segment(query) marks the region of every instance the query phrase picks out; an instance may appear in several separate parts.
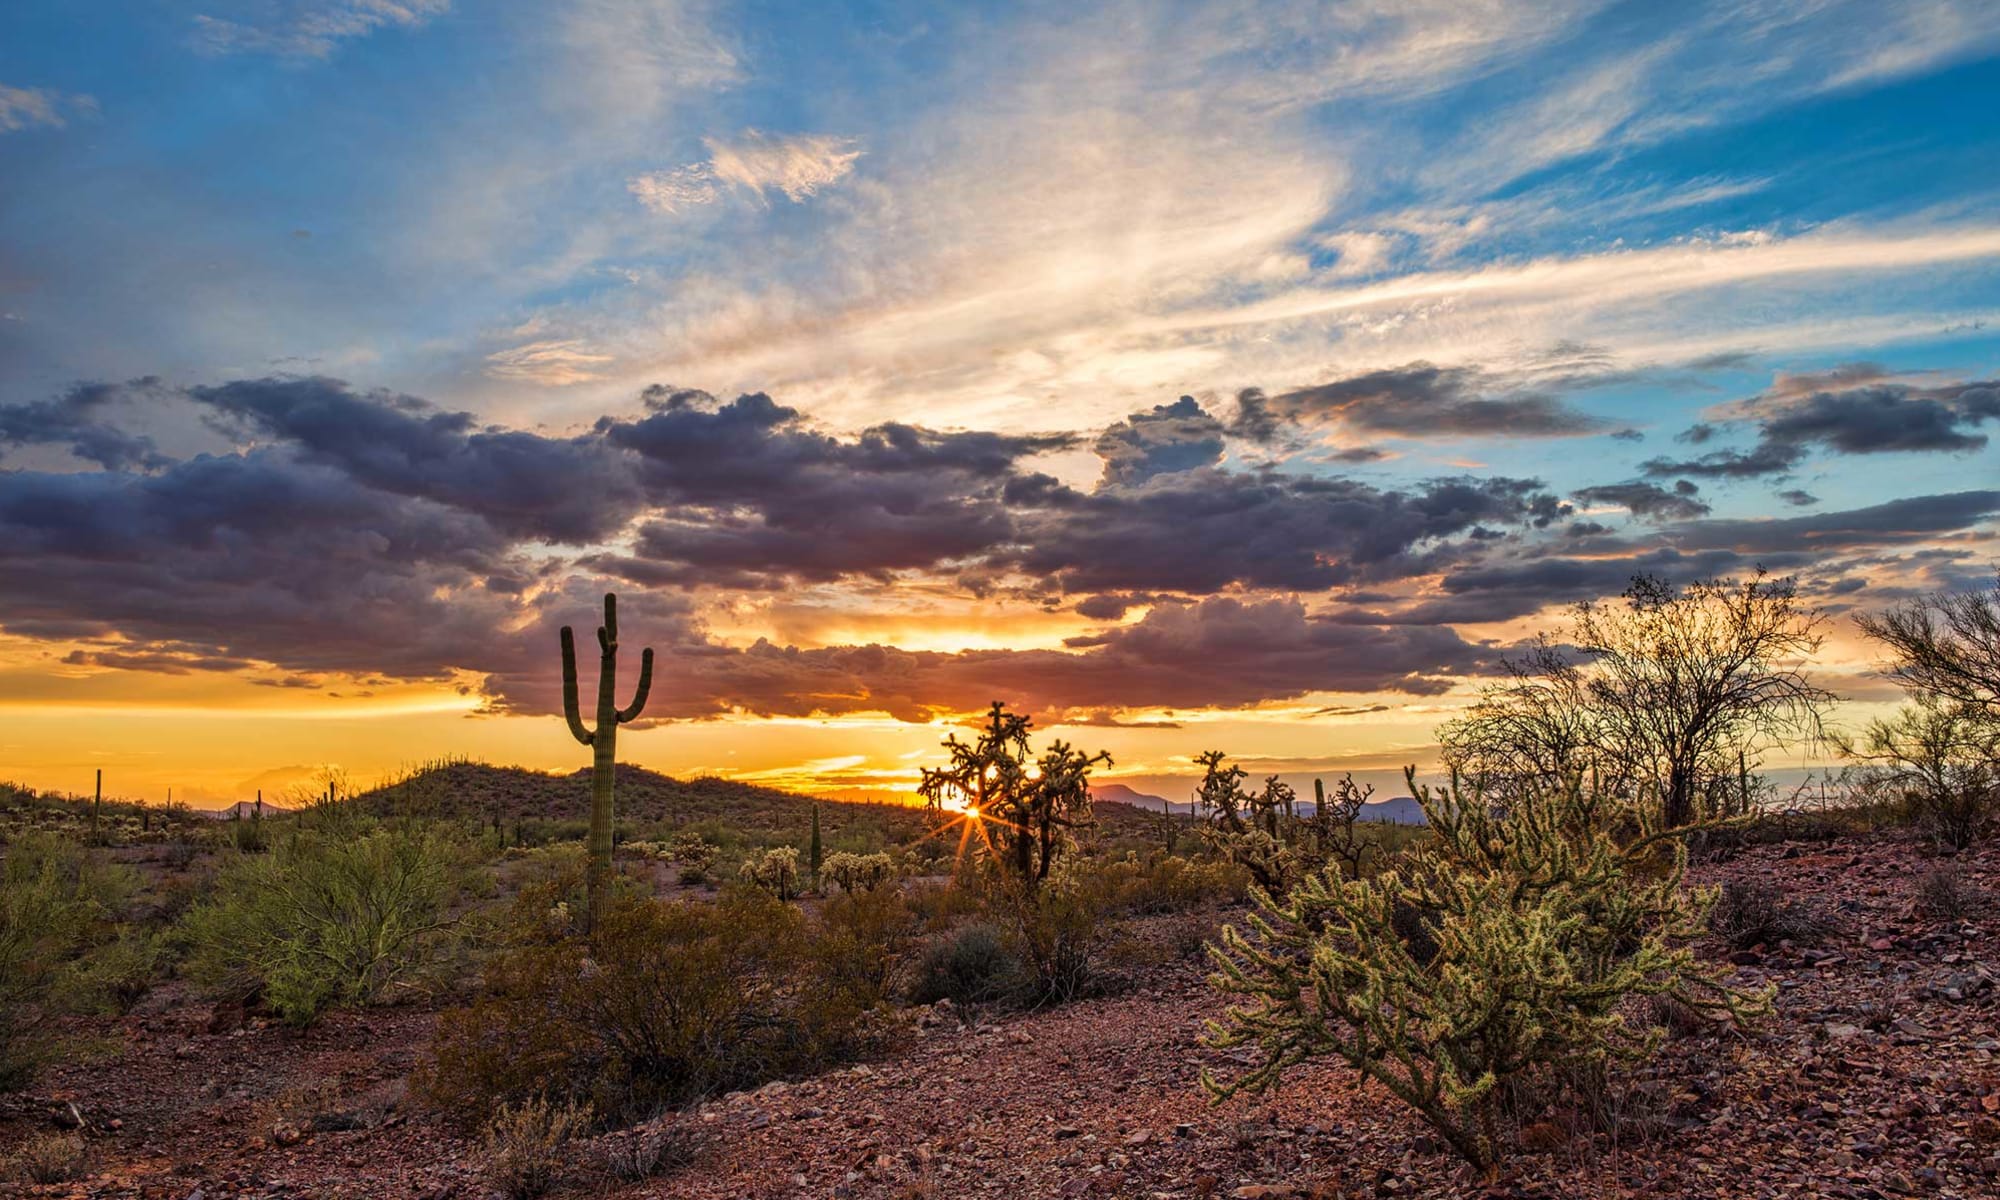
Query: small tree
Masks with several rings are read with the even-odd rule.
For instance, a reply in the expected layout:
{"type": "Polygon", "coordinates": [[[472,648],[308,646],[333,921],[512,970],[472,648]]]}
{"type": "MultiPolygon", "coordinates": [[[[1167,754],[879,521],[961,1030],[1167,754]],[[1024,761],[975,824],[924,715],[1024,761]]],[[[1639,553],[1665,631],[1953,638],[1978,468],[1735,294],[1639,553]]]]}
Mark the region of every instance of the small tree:
{"type": "Polygon", "coordinates": [[[1598,728],[1597,756],[1615,766],[1615,776],[1657,796],[1668,827],[1731,811],[1740,795],[1740,755],[1771,744],[1821,736],[1823,714],[1836,697],[1812,684],[1801,666],[1821,645],[1818,613],[1800,607],[1793,579],[1767,580],[1761,572],[1749,581],[1698,582],[1682,590],[1651,576],[1635,576],[1622,605],[1580,604],[1574,610],[1570,638],[1590,659],[1584,687],[1598,728]]]}
{"type": "Polygon", "coordinates": [[[1507,679],[1484,688],[1464,716],[1444,723],[1437,729],[1444,767],[1484,790],[1503,791],[1517,782],[1533,788],[1543,780],[1575,777],[1604,767],[1602,720],[1590,696],[1587,678],[1578,664],[1546,632],[1539,635],[1521,658],[1504,660],[1507,679]]]}
{"type": "Polygon", "coordinates": [[[1875,617],[1863,616],[1857,620],[1863,632],[1888,648],[1894,657],[1888,671],[1914,692],[2000,722],[2000,574],[1991,590],[1940,594],[1922,598],[1875,617]]]}
{"type": "Polygon", "coordinates": [[[1926,697],[1918,703],[1904,706],[1892,718],[1872,721],[1860,745],[1844,747],[1850,755],[1867,762],[1871,783],[1886,785],[1902,794],[1918,822],[1942,845],[1961,850],[1969,847],[2000,802],[2000,721],[1987,720],[1983,712],[1965,705],[1926,697]]]}
{"type": "Polygon", "coordinates": [[[846,893],[872,890],[890,878],[893,872],[893,864],[888,853],[879,853],[864,855],[838,850],[825,860],[824,868],[827,878],[846,893]]]}
{"type": "Polygon", "coordinates": [[[923,769],[919,788],[932,814],[943,814],[962,806],[980,822],[995,860],[1003,864],[1014,879],[1033,892],[1073,841],[1073,831],[1092,823],[1088,777],[1094,766],[1111,764],[1109,753],[1086,755],[1058,739],[1036,759],[1029,746],[1030,717],[1009,712],[1001,701],[994,702],[975,740],[968,744],[949,734],[944,744],[951,761],[946,767],[923,769]]]}
{"type": "Polygon", "coordinates": [[[1611,1061],[1642,1059],[1657,1046],[1659,1031],[1630,1028],[1621,1005],[1630,996],[1670,995],[1706,1013],[1746,1017],[1762,1002],[1730,991],[1699,968],[1687,943],[1701,932],[1713,892],[1681,887],[1686,851],[1653,809],[1587,795],[1578,783],[1510,797],[1504,817],[1479,794],[1417,789],[1433,835],[1399,867],[1359,880],[1331,870],[1306,876],[1282,901],[1260,892],[1247,936],[1231,926],[1211,953],[1218,967],[1213,986],[1245,1000],[1209,1027],[1209,1045],[1219,1048],[1255,1047],[1263,1060],[1235,1079],[1203,1078],[1215,1099],[1271,1087],[1289,1067],[1321,1056],[1336,1056],[1416,1110],[1468,1163],[1489,1170],[1499,1158],[1500,1099],[1511,1083],[1563,1073],[1599,1072],[1611,1061]]]}

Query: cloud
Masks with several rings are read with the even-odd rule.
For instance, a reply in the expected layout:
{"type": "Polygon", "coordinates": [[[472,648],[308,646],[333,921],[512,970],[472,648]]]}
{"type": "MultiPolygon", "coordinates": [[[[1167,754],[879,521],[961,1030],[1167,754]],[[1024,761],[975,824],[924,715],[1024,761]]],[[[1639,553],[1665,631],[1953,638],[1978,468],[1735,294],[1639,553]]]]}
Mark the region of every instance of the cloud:
{"type": "MultiPolygon", "coordinates": [[[[1396,368],[1373,371],[1320,385],[1289,391],[1252,404],[1257,415],[1246,427],[1254,433],[1269,417],[1308,425],[1336,423],[1355,431],[1418,438],[1477,436],[1560,437],[1603,433],[1611,423],[1575,410],[1548,393],[1512,389],[1471,367],[1441,367],[1420,361],[1396,368]]],[[[1239,424],[1244,420],[1239,399],[1239,424]]]]}
{"type": "Polygon", "coordinates": [[[16,87],[0,84],[0,134],[39,128],[65,129],[71,115],[94,115],[98,110],[97,100],[88,95],[63,93],[52,89],[31,87],[16,87]]]}
{"type": "Polygon", "coordinates": [[[1148,412],[1137,413],[1101,433],[1093,447],[1103,463],[1106,481],[1123,484],[1141,483],[1157,475],[1214,466],[1221,462],[1225,447],[1225,427],[1189,396],[1184,396],[1171,405],[1156,406],[1148,412]]]}
{"type": "Polygon", "coordinates": [[[1819,497],[1800,489],[1790,489],[1778,493],[1779,498],[1791,505],[1797,507],[1808,507],[1819,503],[1819,497]]]}
{"type": "Polygon", "coordinates": [[[582,341],[575,339],[551,339],[531,342],[496,352],[488,356],[486,373],[493,378],[523,381],[549,386],[568,386],[602,378],[601,368],[615,359],[610,355],[594,352],[582,341]]]}
{"type": "Polygon", "coordinates": [[[733,142],[703,139],[711,157],[706,161],[634,176],[627,188],[647,209],[668,216],[714,202],[729,188],[740,189],[763,203],[773,191],[798,204],[847,176],[862,153],[854,139],[824,135],[773,137],[752,129],[733,142]]]}
{"type": "Polygon", "coordinates": [[[151,437],[118,428],[109,418],[112,408],[160,391],[160,380],[147,376],[124,384],[80,384],[49,400],[0,407],[0,447],[45,444],[64,445],[74,457],[110,469],[159,467],[169,461],[159,454],[151,437]]]}
{"type": "Polygon", "coordinates": [[[194,45],[211,54],[256,53],[303,59],[327,59],[343,42],[363,37],[383,28],[417,29],[450,9],[450,0],[278,0],[277,4],[257,5],[255,15],[238,20],[199,14],[194,17],[194,45]]]}
{"type": "MultiPolygon", "coordinates": [[[[1740,403],[1733,410],[1756,422],[1759,442],[1749,451],[1723,449],[1685,460],[1653,458],[1643,468],[1649,476],[1686,475],[1741,477],[1783,473],[1796,467],[1815,448],[1847,456],[1896,452],[1969,452],[1985,448],[1988,437],[1973,430],[1990,420],[2000,421],[2000,380],[1925,386],[1885,380],[1885,370],[1872,364],[1855,364],[1829,372],[1810,375],[1780,375],[1769,391],[1740,403]]],[[[1681,440],[1701,445],[1716,435],[1716,427],[1703,422],[1681,435],[1681,440]]]]}
{"type": "Polygon", "coordinates": [[[419,398],[383,391],[357,391],[337,379],[282,377],[190,388],[186,395],[210,411],[222,430],[279,439],[305,462],[335,469],[361,486],[446,507],[478,518],[507,536],[570,544],[593,542],[616,533],[639,514],[645,500],[631,464],[598,437],[555,438],[525,431],[478,428],[470,414],[438,410],[419,398]]]}
{"type": "Polygon", "coordinates": [[[1687,480],[1679,480],[1671,492],[1649,482],[1634,482],[1587,487],[1572,493],[1572,497],[1588,504],[1607,503],[1624,507],[1635,516],[1651,520],[1688,520],[1708,515],[1711,506],[1697,498],[1699,488],[1687,480]]]}

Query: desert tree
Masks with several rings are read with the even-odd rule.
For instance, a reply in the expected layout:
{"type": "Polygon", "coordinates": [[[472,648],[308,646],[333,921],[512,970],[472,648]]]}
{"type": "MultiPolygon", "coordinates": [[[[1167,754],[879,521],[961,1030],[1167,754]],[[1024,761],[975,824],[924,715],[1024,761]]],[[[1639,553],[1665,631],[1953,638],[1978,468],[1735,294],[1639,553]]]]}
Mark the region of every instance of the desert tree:
{"type": "Polygon", "coordinates": [[[1888,649],[1893,657],[1887,672],[1920,697],[1930,697],[2000,722],[2000,574],[1990,590],[1932,594],[1876,615],[1857,618],[1862,631],[1888,649]]]}
{"type": "Polygon", "coordinates": [[[1823,716],[1836,697],[1812,683],[1803,666],[1822,643],[1820,614],[1801,605],[1795,579],[1768,579],[1761,570],[1751,579],[1696,582],[1681,589],[1652,576],[1636,575],[1620,603],[1585,602],[1573,608],[1569,639],[1587,658],[1584,685],[1603,757],[1640,789],[1657,795],[1664,819],[1671,828],[1736,806],[1746,757],[1770,746],[1823,737],[1823,716]]]}
{"type": "Polygon", "coordinates": [[[1520,657],[1502,660],[1506,678],[1483,688],[1464,716],[1446,722],[1438,728],[1443,763],[1450,774],[1486,791],[1503,792],[1517,785],[1568,778],[1596,770],[1602,778],[1606,764],[1602,723],[1581,664],[1549,634],[1543,631],[1520,657]]]}
{"type": "Polygon", "coordinates": [[[1858,742],[1843,742],[1843,751],[1864,763],[1867,781],[1900,792],[1915,819],[1943,845],[1962,851],[1970,846],[1991,813],[2000,805],[2000,724],[1975,707],[1926,695],[1887,718],[1873,720],[1858,742]]]}

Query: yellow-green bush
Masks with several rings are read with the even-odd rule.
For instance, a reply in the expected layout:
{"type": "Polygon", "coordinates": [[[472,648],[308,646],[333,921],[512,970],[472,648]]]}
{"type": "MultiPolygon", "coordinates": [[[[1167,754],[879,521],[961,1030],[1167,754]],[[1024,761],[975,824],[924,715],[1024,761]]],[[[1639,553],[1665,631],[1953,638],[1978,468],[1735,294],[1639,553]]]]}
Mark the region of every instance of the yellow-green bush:
{"type": "Polygon", "coordinates": [[[279,841],[268,853],[236,855],[218,873],[214,897],[188,911],[180,930],[189,950],[187,973],[198,983],[219,993],[260,994],[283,1019],[307,1025],[332,1006],[366,1004],[453,948],[460,920],[458,903],[481,875],[472,851],[444,828],[399,824],[360,826],[322,835],[317,830],[279,841]]]}
{"type": "Polygon", "coordinates": [[[112,960],[126,928],[120,924],[137,885],[129,869],[107,864],[72,839],[49,833],[29,833],[13,839],[0,862],[0,1091],[24,1086],[53,1049],[46,1035],[47,1020],[56,1013],[94,1006],[100,993],[95,981],[98,976],[120,976],[123,986],[142,988],[150,975],[150,964],[136,982],[112,960]]]}

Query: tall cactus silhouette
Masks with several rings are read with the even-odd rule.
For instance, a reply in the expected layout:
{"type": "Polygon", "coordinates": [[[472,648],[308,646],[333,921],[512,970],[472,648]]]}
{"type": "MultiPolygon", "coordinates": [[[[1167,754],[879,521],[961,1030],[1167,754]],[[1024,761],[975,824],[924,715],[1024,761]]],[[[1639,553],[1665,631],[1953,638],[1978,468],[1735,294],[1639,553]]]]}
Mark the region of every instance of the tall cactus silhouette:
{"type": "Polygon", "coordinates": [[[631,703],[620,710],[615,700],[618,641],[615,594],[605,594],[604,621],[597,631],[601,654],[595,731],[585,726],[580,712],[574,635],[571,627],[563,626],[560,633],[563,668],[564,709],[570,731],[579,743],[593,748],[592,800],[588,832],[587,903],[587,926],[594,929],[607,898],[611,861],[617,726],[634,720],[642,713],[651,685],[655,652],[649,647],[643,650],[637,690],[631,703]]]}

